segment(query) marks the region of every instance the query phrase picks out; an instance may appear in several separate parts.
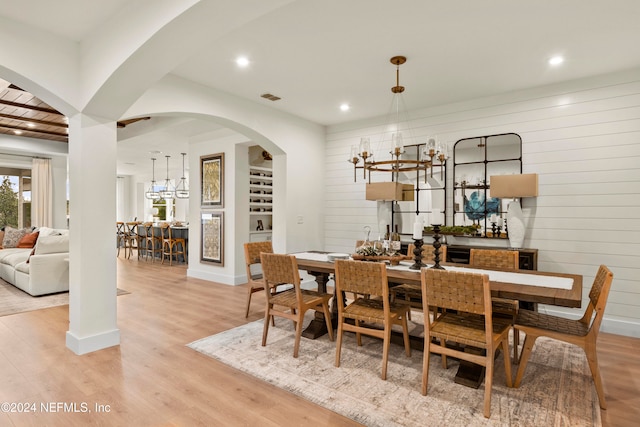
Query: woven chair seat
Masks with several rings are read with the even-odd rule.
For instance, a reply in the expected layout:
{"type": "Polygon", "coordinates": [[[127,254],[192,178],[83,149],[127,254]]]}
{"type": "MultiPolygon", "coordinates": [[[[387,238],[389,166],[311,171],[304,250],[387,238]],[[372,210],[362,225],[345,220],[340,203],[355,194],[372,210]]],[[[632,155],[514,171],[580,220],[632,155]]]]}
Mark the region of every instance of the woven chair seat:
{"type": "Polygon", "coordinates": [[[516,318],[515,327],[520,328],[533,327],[539,329],[577,336],[586,336],[589,331],[589,325],[578,321],[527,310],[520,310],[516,318]]]}
{"type": "MultiPolygon", "coordinates": [[[[291,308],[296,308],[298,305],[295,288],[293,288],[277,293],[269,298],[269,302],[275,305],[283,306],[291,308]]],[[[309,304],[318,299],[318,304],[320,304],[322,300],[327,300],[331,298],[331,294],[324,294],[314,291],[301,289],[301,291],[304,304],[309,304]]]]}
{"type": "MultiPolygon", "coordinates": [[[[347,318],[368,322],[383,323],[384,321],[384,312],[383,301],[379,299],[365,299],[359,298],[351,304],[344,308],[343,316],[347,318]]],[[[396,317],[402,313],[406,313],[406,306],[401,304],[389,303],[390,317],[396,317]]]]}
{"type": "MultiPolygon", "coordinates": [[[[446,312],[441,315],[432,323],[431,332],[431,336],[449,341],[454,341],[460,344],[481,348],[486,348],[486,343],[485,322],[483,317],[471,315],[446,312]]],[[[498,335],[511,327],[511,321],[508,319],[493,318],[493,334],[498,335]]]]}

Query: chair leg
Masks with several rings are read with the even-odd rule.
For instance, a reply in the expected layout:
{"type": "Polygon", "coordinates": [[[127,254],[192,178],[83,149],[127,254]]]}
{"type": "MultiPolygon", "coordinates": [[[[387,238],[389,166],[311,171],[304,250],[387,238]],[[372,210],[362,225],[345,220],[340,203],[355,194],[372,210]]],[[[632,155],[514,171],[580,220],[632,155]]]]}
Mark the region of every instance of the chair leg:
{"type": "Polygon", "coordinates": [[[409,357],[411,356],[411,349],[409,336],[408,329],[407,316],[403,314],[402,318],[402,322],[401,320],[403,331],[403,339],[405,348],[405,352],[408,358],[409,357]]]}
{"type": "Polygon", "coordinates": [[[388,356],[390,343],[391,333],[391,323],[389,318],[385,323],[384,335],[383,342],[383,353],[382,368],[381,379],[386,381],[387,375],[388,356]]]}
{"type": "MultiPolygon", "coordinates": [[[[494,361],[495,351],[494,354],[488,356],[486,360],[486,367],[485,382],[484,403],[483,412],[485,418],[490,418],[491,402],[491,393],[493,377],[494,365],[494,361]]],[[[504,358],[510,358],[510,353],[508,350],[504,358]]]]}
{"type": "Polygon", "coordinates": [[[331,341],[334,341],[333,327],[332,326],[331,319],[331,315],[329,309],[328,302],[322,303],[322,307],[329,336],[331,341]]]}
{"type": "Polygon", "coordinates": [[[343,319],[339,318],[338,319],[337,337],[336,340],[336,351],[335,366],[338,367],[340,366],[341,348],[342,344],[343,332],[343,319]]]}
{"type": "Polygon", "coordinates": [[[588,362],[596,389],[598,396],[601,409],[605,409],[607,408],[601,376],[597,359],[596,346],[588,344],[584,349],[587,357],[588,362]]]}
{"type": "Polygon", "coordinates": [[[245,318],[248,318],[249,311],[250,307],[251,299],[253,291],[253,289],[250,285],[248,288],[247,302],[246,305],[246,309],[245,318]]]}
{"type": "Polygon", "coordinates": [[[519,337],[520,333],[518,329],[514,328],[513,329],[513,363],[518,363],[518,357],[519,337]]]}
{"type": "Polygon", "coordinates": [[[519,387],[527,364],[529,358],[537,336],[533,336],[529,332],[525,337],[523,348],[520,355],[519,366],[517,371],[515,380],[513,385],[515,388],[519,387]]]}
{"type": "Polygon", "coordinates": [[[502,350],[504,354],[505,372],[506,379],[506,383],[507,387],[513,387],[512,368],[511,361],[509,357],[509,351],[508,338],[504,338],[506,339],[502,341],[502,350]]]}
{"type": "Polygon", "coordinates": [[[429,336],[425,336],[425,346],[423,356],[422,382],[421,387],[421,391],[422,395],[427,395],[428,377],[429,370],[430,352],[431,340],[429,336]]]}
{"type": "Polygon", "coordinates": [[[265,316],[263,329],[262,346],[266,346],[266,342],[268,333],[270,320],[269,317],[273,317],[270,313],[270,309],[272,306],[271,304],[267,304],[267,307],[265,312],[265,316]]]}
{"type": "Polygon", "coordinates": [[[297,318],[296,322],[295,335],[295,339],[293,357],[296,358],[298,357],[302,331],[303,322],[305,310],[299,309],[297,318]]]}

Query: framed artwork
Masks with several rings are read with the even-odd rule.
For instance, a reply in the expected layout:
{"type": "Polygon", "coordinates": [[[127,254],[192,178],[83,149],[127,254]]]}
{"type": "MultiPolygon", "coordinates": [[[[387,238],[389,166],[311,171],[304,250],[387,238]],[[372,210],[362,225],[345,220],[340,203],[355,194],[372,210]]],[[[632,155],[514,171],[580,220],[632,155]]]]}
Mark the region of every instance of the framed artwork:
{"type": "Polygon", "coordinates": [[[212,155],[204,156],[200,157],[201,163],[200,167],[201,187],[201,206],[206,207],[213,207],[222,208],[224,204],[224,152],[212,155]]]}
{"type": "Polygon", "coordinates": [[[201,261],[215,263],[221,266],[223,265],[223,255],[224,250],[223,239],[223,212],[201,212],[201,261]]]}

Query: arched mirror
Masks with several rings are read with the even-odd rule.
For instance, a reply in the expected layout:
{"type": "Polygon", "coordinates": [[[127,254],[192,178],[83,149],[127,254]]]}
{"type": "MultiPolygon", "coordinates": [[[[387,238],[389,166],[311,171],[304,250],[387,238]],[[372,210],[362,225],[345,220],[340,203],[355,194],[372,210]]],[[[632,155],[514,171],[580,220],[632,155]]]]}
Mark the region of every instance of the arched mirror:
{"type": "Polygon", "coordinates": [[[514,133],[507,133],[462,139],[456,142],[453,149],[453,168],[454,175],[453,198],[453,225],[473,225],[478,229],[476,236],[487,237],[506,237],[503,227],[508,201],[491,197],[491,188],[490,177],[494,175],[522,174],[522,142],[520,136],[514,133]]]}

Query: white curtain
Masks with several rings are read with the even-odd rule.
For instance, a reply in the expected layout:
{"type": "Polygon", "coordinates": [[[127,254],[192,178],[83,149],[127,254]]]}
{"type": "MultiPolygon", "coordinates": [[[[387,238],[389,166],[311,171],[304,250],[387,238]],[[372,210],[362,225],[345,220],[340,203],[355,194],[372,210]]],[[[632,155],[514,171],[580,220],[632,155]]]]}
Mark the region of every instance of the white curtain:
{"type": "Polygon", "coordinates": [[[31,211],[31,216],[32,226],[43,227],[52,227],[52,180],[51,159],[34,158],[32,164],[32,172],[31,195],[32,200],[31,211]]]}

